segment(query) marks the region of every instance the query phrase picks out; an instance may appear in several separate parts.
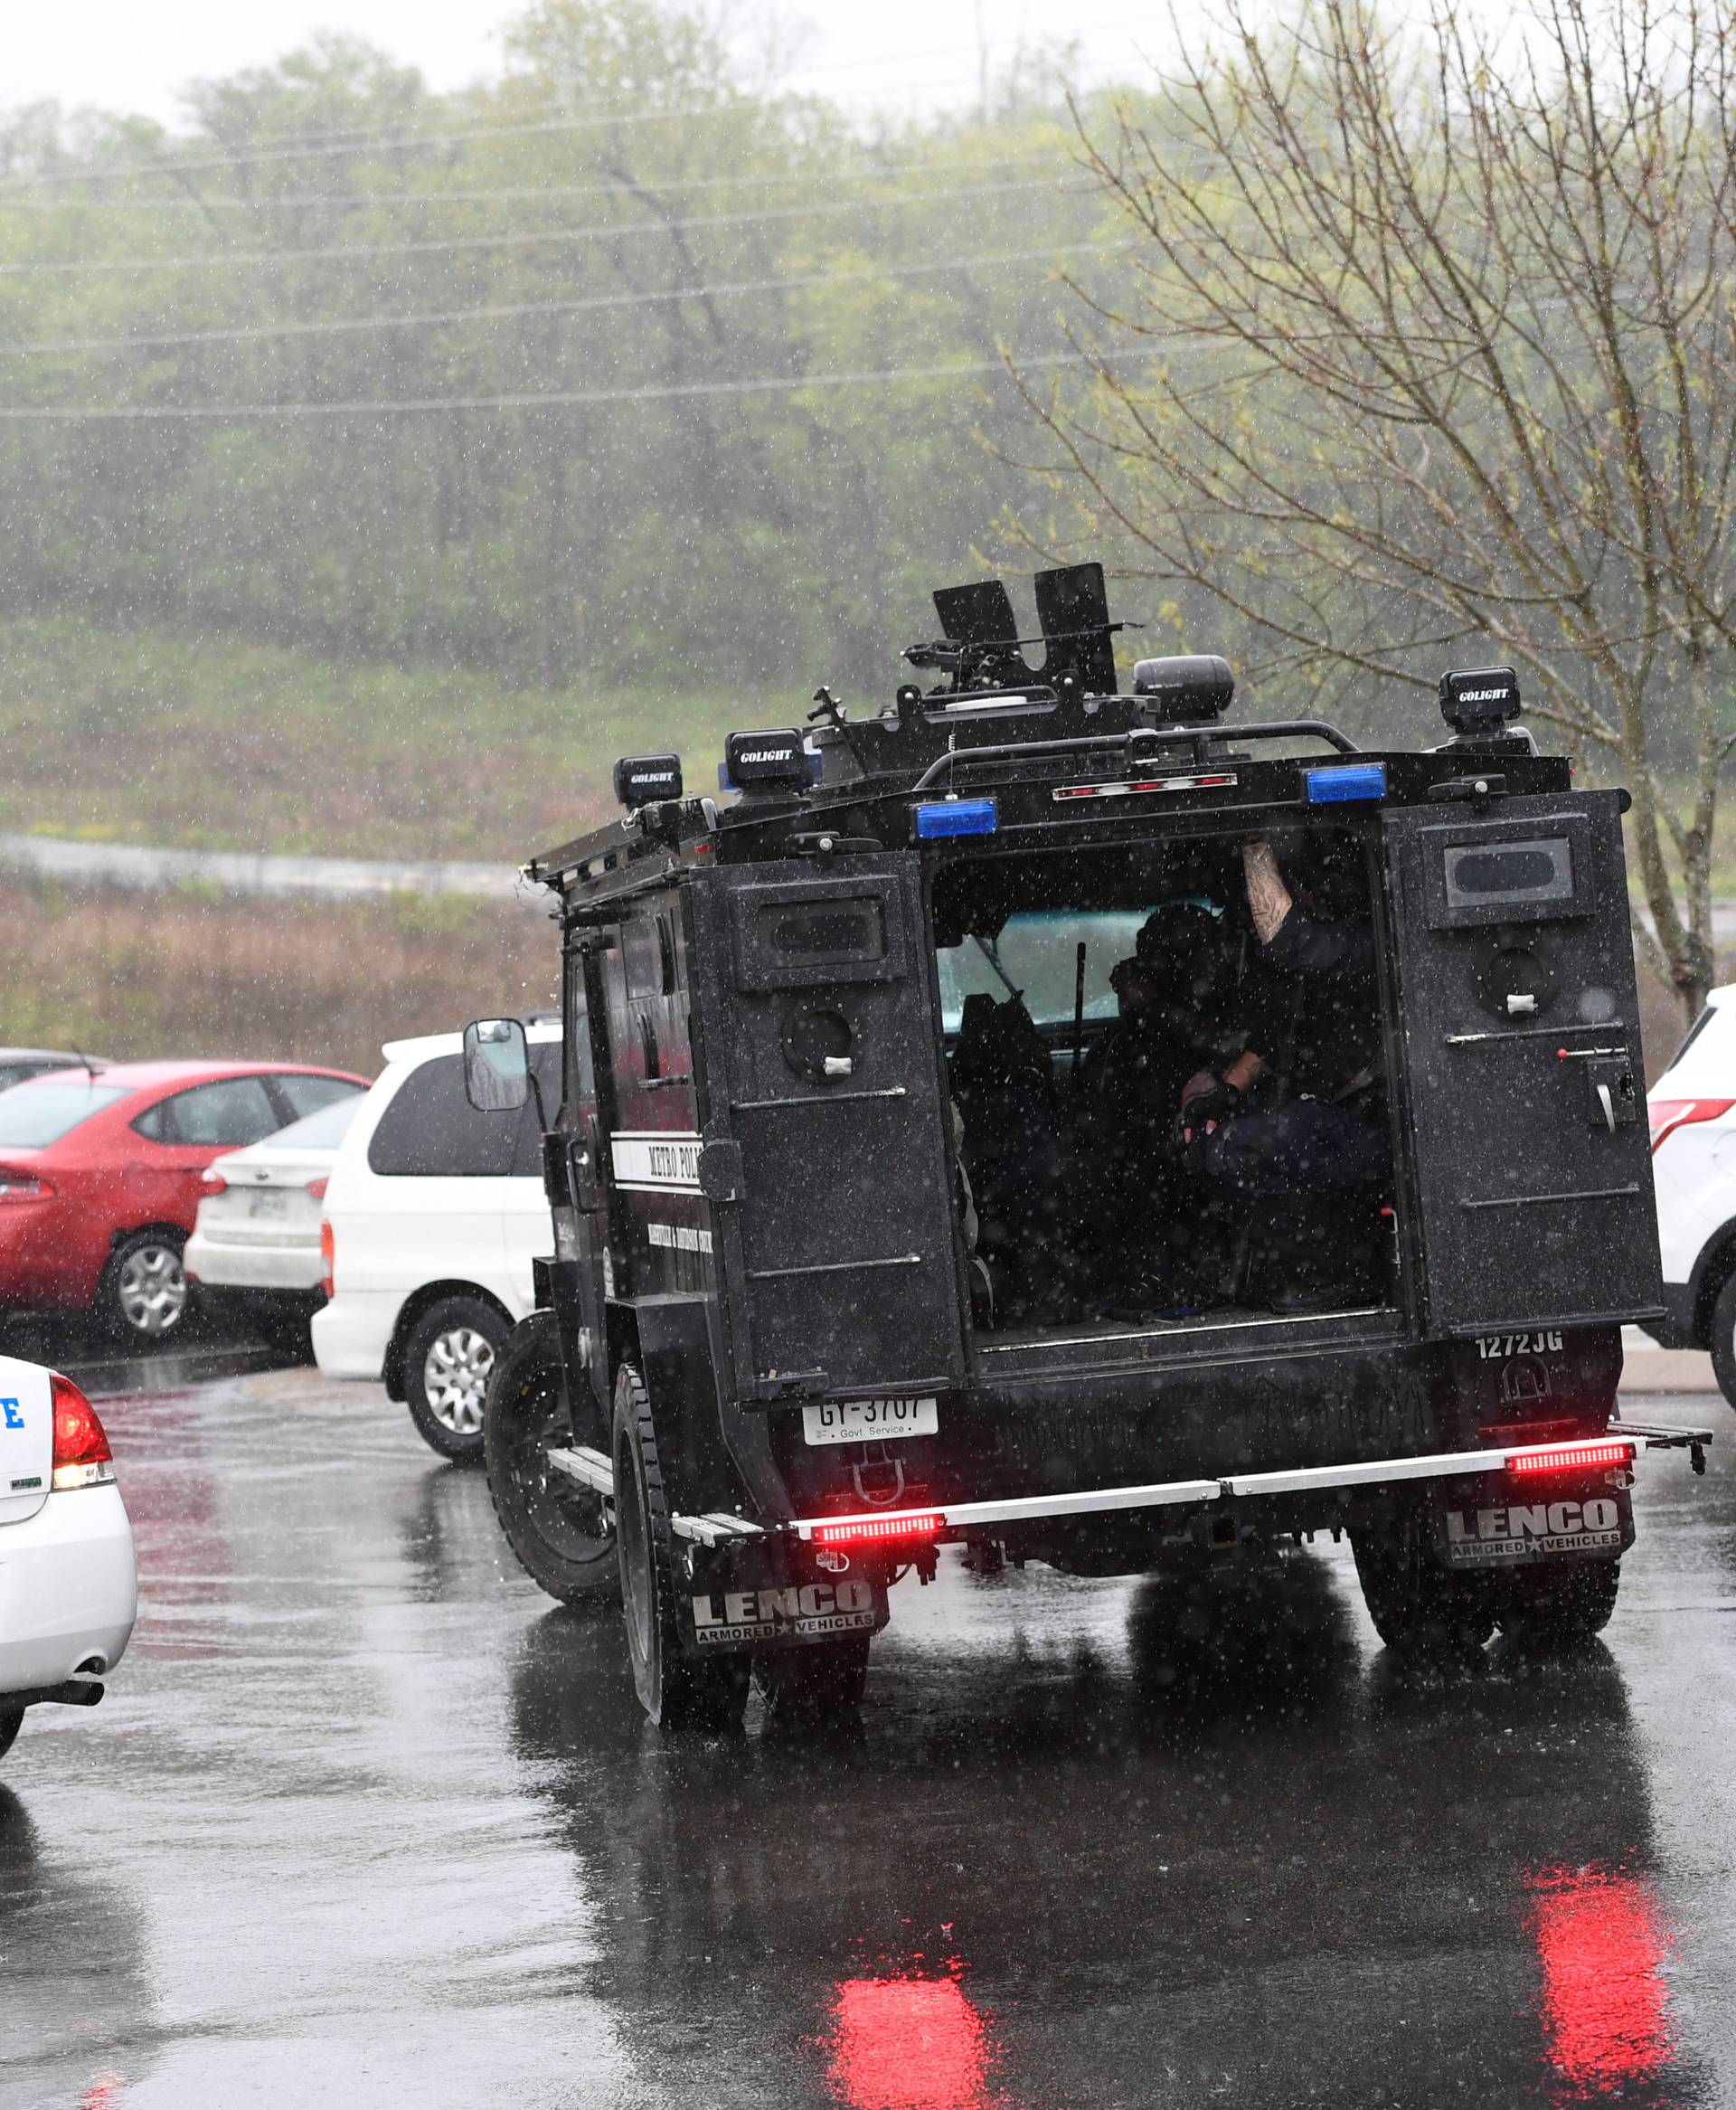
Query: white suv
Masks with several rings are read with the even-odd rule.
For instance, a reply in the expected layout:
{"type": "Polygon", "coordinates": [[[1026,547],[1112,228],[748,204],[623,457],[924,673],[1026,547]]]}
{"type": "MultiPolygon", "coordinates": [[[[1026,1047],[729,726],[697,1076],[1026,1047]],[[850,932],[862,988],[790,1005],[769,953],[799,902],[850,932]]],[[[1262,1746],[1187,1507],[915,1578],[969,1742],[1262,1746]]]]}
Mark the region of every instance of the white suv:
{"type": "MultiPolygon", "coordinates": [[[[483,1396],[495,1357],[513,1326],[533,1308],[532,1261],[552,1248],[550,1216],[541,1177],[541,1132],[534,1102],[511,1112],[478,1112],[464,1093],[460,1035],[455,1033],[386,1044],[386,1064],[344,1139],[328,1178],[322,1229],[327,1301],[311,1320],[317,1365],[331,1377],[383,1381],[391,1396],[405,1401],[420,1434],[442,1456],[463,1460],[480,1458],[483,1396]]],[[[533,1021],[528,1028],[533,1064],[551,1116],[559,1102],[561,1031],[558,1022],[533,1021]]]]}
{"type": "Polygon", "coordinates": [[[1716,989],[1678,1052],[1648,1093],[1655,1187],[1660,1234],[1666,1318],[1646,1328],[1664,1347],[1710,1349],[1722,1391],[1736,1405],[1736,986],[1716,989]]]}

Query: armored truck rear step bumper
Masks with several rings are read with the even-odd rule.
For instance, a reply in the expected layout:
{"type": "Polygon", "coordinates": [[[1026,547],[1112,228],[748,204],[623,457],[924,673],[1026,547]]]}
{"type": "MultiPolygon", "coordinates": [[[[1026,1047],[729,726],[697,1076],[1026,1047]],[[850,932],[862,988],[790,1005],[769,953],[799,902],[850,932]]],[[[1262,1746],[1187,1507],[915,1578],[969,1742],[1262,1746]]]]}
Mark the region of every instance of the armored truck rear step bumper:
{"type": "MultiPolygon", "coordinates": [[[[674,1516],[670,1523],[676,1535],[708,1546],[778,1530],[802,1540],[933,1537],[995,1526],[1212,1502],[1368,1488],[1512,1471],[1521,1476],[1631,1464],[1639,1447],[1687,1449],[1700,1471],[1712,1430],[1612,1422],[1604,1434],[1570,1442],[1494,1447],[1445,1453],[986,1500],[929,1504],[918,1509],[886,1509],[796,1519],[781,1526],[761,1527],[734,1515],[674,1516]]],[[[613,1497],[611,1462],[597,1451],[582,1446],[549,1451],[549,1465],[597,1492],[613,1497]]]]}

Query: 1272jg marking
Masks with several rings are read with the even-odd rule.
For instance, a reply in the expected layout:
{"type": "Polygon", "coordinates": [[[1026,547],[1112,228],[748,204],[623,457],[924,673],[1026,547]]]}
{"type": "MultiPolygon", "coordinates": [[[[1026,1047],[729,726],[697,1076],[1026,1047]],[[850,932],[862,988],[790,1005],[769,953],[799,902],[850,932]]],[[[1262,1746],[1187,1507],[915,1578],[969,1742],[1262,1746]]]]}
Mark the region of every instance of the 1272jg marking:
{"type": "Polygon", "coordinates": [[[1560,1329],[1525,1333],[1496,1334],[1478,1337],[1477,1342],[1479,1360],[1499,1359],[1522,1355],[1535,1355],[1562,1350],[1563,1336],[1560,1329]]]}

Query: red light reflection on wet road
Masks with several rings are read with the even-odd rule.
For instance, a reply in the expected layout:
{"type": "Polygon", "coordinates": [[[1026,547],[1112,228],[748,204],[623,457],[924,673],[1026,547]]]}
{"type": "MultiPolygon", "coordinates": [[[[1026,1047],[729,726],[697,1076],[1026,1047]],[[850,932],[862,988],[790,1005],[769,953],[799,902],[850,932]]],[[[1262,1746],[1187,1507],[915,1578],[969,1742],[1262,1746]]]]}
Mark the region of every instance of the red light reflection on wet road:
{"type": "Polygon", "coordinates": [[[1593,1869],[1549,1869],[1527,1875],[1531,1917],[1543,1970],[1542,2014],[1549,2059],[1577,2101],[1618,2092],[1626,2084],[1656,2074],[1675,2058],[1667,2012],[1667,1988],[1662,1971],[1668,1938],[1645,1885],[1633,1877],[1593,1869]]]}
{"type": "Polygon", "coordinates": [[[835,2096],[853,2110],[986,2110],[987,2045],[984,2018],[956,1979],[890,1978],[845,1980],[839,1986],[835,2002],[830,2083],[835,2096]]]}

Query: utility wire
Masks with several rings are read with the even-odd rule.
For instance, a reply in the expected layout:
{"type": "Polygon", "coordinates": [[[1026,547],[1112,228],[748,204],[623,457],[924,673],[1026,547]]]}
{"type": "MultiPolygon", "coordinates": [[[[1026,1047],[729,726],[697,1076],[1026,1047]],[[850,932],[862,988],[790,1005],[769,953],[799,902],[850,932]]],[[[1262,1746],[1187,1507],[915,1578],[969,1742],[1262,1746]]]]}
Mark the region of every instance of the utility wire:
{"type": "Polygon", "coordinates": [[[911,206],[965,198],[1006,195],[1057,188],[1054,179],[1035,179],[1026,182],[969,186],[854,200],[830,199],[816,204],[768,208],[748,213],[701,215],[666,222],[653,218],[633,228],[615,222],[411,241],[246,251],[209,251],[173,257],[35,261],[0,263],[0,276],[13,277],[243,267],[525,247],[658,233],[675,234],[694,229],[793,221],[835,213],[911,206]]]}
{"type": "MultiPolygon", "coordinates": [[[[914,380],[958,378],[1006,372],[1008,360],[998,358],[949,364],[656,385],[476,396],[241,404],[144,405],[76,407],[0,406],[0,422],[73,422],[204,421],[239,422],[283,418],[325,418],[512,411],[700,398],[798,393],[809,391],[876,386],[914,380]]],[[[1012,362],[1021,372],[1092,364],[1092,355],[1071,352],[1017,358],[1012,362]]]]}
{"type": "Polygon", "coordinates": [[[854,268],[746,280],[599,294],[561,299],[448,309],[70,340],[24,345],[0,345],[0,359],[118,350],[142,350],[213,343],[246,342],[574,314],[594,310],[668,304],[675,301],[753,295],[891,278],[909,278],[1090,254],[1112,255],[1139,246],[1135,238],[1110,243],[1094,241],[929,260],[910,264],[875,263],[854,268]]]}
{"type": "MultiPolygon", "coordinates": [[[[618,176],[606,181],[573,185],[528,185],[486,188],[410,190],[339,194],[300,192],[253,196],[184,196],[154,199],[87,199],[70,203],[62,199],[0,195],[0,211],[37,210],[153,213],[222,210],[264,211],[292,208],[422,207],[456,203],[558,200],[620,194],[630,186],[618,176]]],[[[900,166],[853,169],[810,169],[784,174],[678,179],[646,178],[662,194],[775,187],[811,183],[821,175],[829,184],[894,183],[912,175],[946,173],[946,166],[916,161],[900,166]]],[[[971,172],[1026,166],[1053,159],[1052,148],[967,161],[971,172]]]]}

